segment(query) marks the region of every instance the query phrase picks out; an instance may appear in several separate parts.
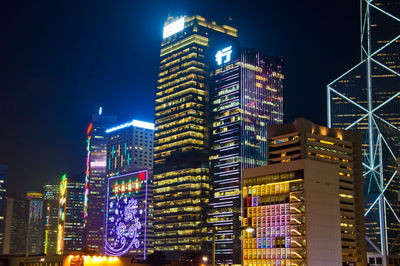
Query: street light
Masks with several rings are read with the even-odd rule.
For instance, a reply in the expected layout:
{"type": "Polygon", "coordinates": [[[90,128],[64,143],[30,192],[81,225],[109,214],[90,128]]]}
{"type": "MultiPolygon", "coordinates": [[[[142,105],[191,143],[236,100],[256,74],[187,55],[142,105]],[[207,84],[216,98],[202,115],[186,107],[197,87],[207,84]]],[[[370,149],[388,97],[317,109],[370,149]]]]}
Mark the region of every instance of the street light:
{"type": "Polygon", "coordinates": [[[202,260],[204,263],[207,263],[208,259],[208,257],[204,256],[203,255],[202,260]]]}

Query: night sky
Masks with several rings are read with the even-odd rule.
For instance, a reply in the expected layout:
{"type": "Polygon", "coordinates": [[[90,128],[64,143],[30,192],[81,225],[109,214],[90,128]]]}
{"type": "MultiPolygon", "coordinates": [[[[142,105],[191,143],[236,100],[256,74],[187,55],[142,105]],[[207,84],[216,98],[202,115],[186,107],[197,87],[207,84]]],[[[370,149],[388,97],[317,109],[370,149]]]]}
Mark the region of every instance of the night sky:
{"type": "Polygon", "coordinates": [[[56,183],[63,172],[76,173],[84,177],[85,161],[85,133],[92,114],[102,105],[105,114],[116,114],[121,122],[137,119],[154,122],[154,101],[163,24],[169,14],[177,16],[199,14],[222,25],[229,16],[239,31],[239,40],[242,47],[257,48],[268,56],[284,56],[284,72],[285,76],[284,93],[285,121],[289,122],[297,117],[302,116],[322,125],[326,125],[326,85],[359,61],[359,0],[335,1],[215,1],[17,1],[8,0],[0,2],[0,163],[9,165],[8,190],[10,194],[25,192],[29,190],[40,190],[43,183],[56,183]]]}

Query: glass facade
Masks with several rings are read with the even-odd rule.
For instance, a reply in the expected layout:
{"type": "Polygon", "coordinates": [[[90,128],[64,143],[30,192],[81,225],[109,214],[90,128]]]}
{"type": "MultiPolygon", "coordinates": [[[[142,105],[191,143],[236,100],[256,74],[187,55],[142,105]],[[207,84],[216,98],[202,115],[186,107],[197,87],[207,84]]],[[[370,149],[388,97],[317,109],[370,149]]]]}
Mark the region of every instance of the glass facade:
{"type": "Polygon", "coordinates": [[[217,263],[241,263],[241,233],[240,229],[241,223],[241,201],[240,197],[242,169],[266,165],[267,159],[267,125],[274,124],[281,124],[283,120],[283,63],[282,58],[273,58],[264,56],[255,50],[247,49],[238,50],[235,45],[231,45],[229,50],[232,52],[227,63],[217,62],[218,66],[212,73],[212,80],[210,92],[211,120],[210,145],[210,173],[213,190],[213,198],[211,202],[208,221],[216,231],[216,237],[215,246],[217,263]]]}
{"type": "Polygon", "coordinates": [[[87,130],[86,161],[85,184],[84,217],[84,238],[83,240],[84,250],[93,251],[101,254],[104,252],[103,247],[104,239],[104,216],[105,218],[104,208],[106,188],[106,159],[107,143],[105,130],[116,123],[116,116],[105,115],[100,112],[97,114],[93,114],[91,122],[87,130]]]}
{"type": "Polygon", "coordinates": [[[27,236],[29,213],[29,203],[27,199],[21,199],[7,198],[7,208],[12,209],[7,213],[12,213],[10,233],[10,250],[9,254],[18,255],[22,255],[26,253],[27,236]]]}
{"type": "Polygon", "coordinates": [[[243,231],[243,266],[269,265],[307,265],[306,219],[305,218],[304,190],[303,181],[304,175],[303,171],[297,171],[278,174],[262,176],[244,179],[243,184],[243,227],[250,227],[254,228],[254,232],[243,231]]]}
{"type": "Polygon", "coordinates": [[[210,192],[210,181],[208,165],[209,133],[209,117],[208,112],[209,106],[209,86],[210,66],[214,61],[214,48],[220,40],[237,39],[237,30],[229,26],[217,24],[206,20],[200,16],[186,16],[179,18],[168,18],[164,30],[164,38],[161,45],[160,62],[155,104],[154,167],[154,195],[155,209],[154,213],[155,243],[155,249],[170,253],[171,257],[178,256],[180,251],[198,251],[203,250],[207,240],[206,213],[206,207],[209,202],[210,192]]]}
{"type": "Polygon", "coordinates": [[[77,182],[73,179],[65,174],[62,178],[60,185],[59,208],[57,235],[57,245],[56,254],[67,254],[78,251],[82,251],[83,226],[84,224],[83,211],[85,195],[84,193],[85,189],[85,183],[81,182],[77,182]]]}
{"type": "Polygon", "coordinates": [[[27,197],[29,204],[28,228],[27,238],[26,255],[37,255],[42,253],[43,244],[42,233],[42,222],[43,194],[41,193],[29,192],[31,193],[27,193],[27,197]]]}
{"type": "Polygon", "coordinates": [[[399,51],[400,45],[398,38],[400,31],[400,24],[396,21],[400,16],[400,0],[377,0],[366,5],[366,1],[362,1],[363,33],[362,42],[361,62],[356,66],[329,85],[330,96],[328,100],[331,110],[328,116],[332,127],[349,129],[361,131],[363,135],[364,170],[365,176],[364,186],[367,236],[369,240],[367,246],[369,252],[378,252],[383,248],[387,254],[400,255],[400,243],[398,242],[400,226],[400,220],[398,216],[400,212],[399,190],[400,182],[396,175],[396,159],[400,157],[400,129],[400,98],[399,94],[400,76],[398,69],[400,65],[399,51]],[[382,190],[387,203],[383,198],[379,199],[382,190]],[[382,234],[387,240],[387,244],[382,242],[382,234]],[[367,115],[370,110],[372,115],[367,115]],[[385,216],[382,223],[381,217],[385,216]],[[370,60],[367,53],[371,55],[370,60]]]}
{"type": "Polygon", "coordinates": [[[43,250],[44,254],[56,254],[57,236],[58,212],[59,202],[58,204],[59,194],[59,185],[45,185],[43,189],[44,190],[43,201],[43,215],[44,223],[43,221],[44,227],[43,231],[44,233],[43,240],[44,246],[43,250]]]}

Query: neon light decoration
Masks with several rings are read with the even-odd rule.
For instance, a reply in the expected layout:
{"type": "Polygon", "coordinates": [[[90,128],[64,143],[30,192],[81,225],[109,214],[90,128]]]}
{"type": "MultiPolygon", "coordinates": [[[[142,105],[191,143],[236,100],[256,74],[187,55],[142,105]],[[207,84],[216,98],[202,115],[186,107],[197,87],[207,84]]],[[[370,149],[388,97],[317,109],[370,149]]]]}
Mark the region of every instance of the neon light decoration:
{"type": "Polygon", "coordinates": [[[147,207],[147,170],[143,171],[137,172],[109,178],[107,188],[106,227],[105,250],[106,255],[117,256],[121,256],[128,253],[135,254],[137,258],[142,254],[144,260],[146,255],[146,239],[147,207]]]}
{"type": "Polygon", "coordinates": [[[230,46],[218,51],[215,57],[216,57],[217,64],[220,65],[223,63],[227,63],[230,62],[231,58],[232,50],[232,46],[230,46]],[[224,59],[226,60],[222,61],[224,57],[226,58],[224,59]]]}
{"type": "MultiPolygon", "coordinates": [[[[89,183],[90,165],[90,156],[91,152],[90,148],[91,140],[91,136],[88,136],[87,143],[87,153],[86,164],[85,183],[85,189],[84,208],[84,220],[83,227],[85,227],[87,222],[88,211],[88,207],[89,189],[89,183]]],[[[89,124],[92,125],[92,124],[93,123],[89,124]]]]}
{"type": "Polygon", "coordinates": [[[155,128],[153,123],[150,123],[142,121],[136,120],[132,120],[132,121],[106,130],[105,132],[108,133],[125,128],[131,126],[138,127],[146,129],[154,130],[154,128],[155,128]]]}
{"type": "Polygon", "coordinates": [[[67,177],[65,173],[62,177],[62,180],[60,184],[60,188],[59,207],[58,226],[57,231],[57,247],[56,252],[57,254],[61,254],[63,253],[64,243],[64,239],[65,219],[66,202],[67,184],[67,177]]]}
{"type": "Polygon", "coordinates": [[[163,38],[166,38],[174,34],[183,30],[184,28],[184,21],[185,21],[184,17],[183,17],[178,20],[167,25],[163,28],[163,38]]]}

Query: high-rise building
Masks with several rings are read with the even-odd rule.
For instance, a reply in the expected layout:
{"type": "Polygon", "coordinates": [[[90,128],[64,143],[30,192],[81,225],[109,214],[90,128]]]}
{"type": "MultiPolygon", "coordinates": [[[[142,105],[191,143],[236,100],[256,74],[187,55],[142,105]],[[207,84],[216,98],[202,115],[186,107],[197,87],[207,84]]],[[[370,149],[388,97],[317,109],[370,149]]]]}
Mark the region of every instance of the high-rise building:
{"type": "Polygon", "coordinates": [[[149,178],[148,169],[136,172],[131,172],[126,174],[118,175],[108,178],[106,209],[105,249],[106,255],[119,256],[133,256],[139,260],[145,260],[148,253],[149,248],[153,251],[152,241],[148,241],[148,215],[149,211],[148,188],[149,178]]]}
{"type": "Polygon", "coordinates": [[[333,129],[320,126],[302,118],[298,118],[292,123],[269,126],[267,130],[268,142],[268,165],[283,163],[303,159],[316,160],[336,165],[338,171],[336,177],[339,181],[340,188],[338,196],[340,200],[340,216],[342,257],[344,265],[366,265],[366,250],[364,220],[363,195],[362,156],[361,151],[361,133],[349,130],[333,129]]]}
{"type": "Polygon", "coordinates": [[[212,74],[210,93],[210,105],[211,109],[210,120],[211,129],[210,136],[210,174],[213,191],[209,214],[209,223],[214,227],[215,235],[215,254],[217,263],[241,264],[241,199],[242,169],[267,165],[267,125],[283,123],[283,58],[273,58],[265,56],[252,49],[240,49],[233,43],[225,43],[226,47],[214,52],[216,60],[212,74]]]}
{"type": "Polygon", "coordinates": [[[84,216],[84,229],[83,248],[84,250],[93,251],[100,254],[104,252],[103,248],[104,238],[104,219],[105,215],[104,211],[106,195],[106,147],[107,143],[105,130],[115,124],[117,120],[115,116],[108,115],[104,115],[101,107],[98,114],[93,114],[91,121],[87,130],[87,154],[86,158],[85,189],[84,216]]]}
{"type": "Polygon", "coordinates": [[[243,172],[243,266],[264,265],[342,265],[340,227],[341,204],[339,202],[339,190],[338,169],[336,165],[329,163],[306,159],[301,159],[266,166],[246,169],[243,172]]]}
{"type": "Polygon", "coordinates": [[[8,172],[8,166],[6,165],[0,164],[0,251],[3,251],[4,236],[6,213],[6,206],[7,202],[6,195],[6,188],[8,172]]]}
{"type": "Polygon", "coordinates": [[[154,124],[136,120],[129,122],[106,130],[107,138],[107,180],[108,184],[107,188],[108,202],[105,222],[107,227],[106,231],[105,248],[105,254],[120,256],[125,255],[133,255],[136,259],[144,260],[146,256],[154,251],[153,205],[153,188],[152,177],[153,157],[154,124]],[[117,221],[121,215],[127,219],[123,221],[128,237],[125,237],[126,242],[122,243],[121,235],[116,234],[115,230],[118,225],[117,221]],[[127,217],[123,212],[115,213],[116,209],[120,209],[124,206],[128,206],[135,209],[137,221],[136,225],[132,216],[127,217]],[[135,234],[129,232],[131,225],[135,230],[135,234]],[[135,206],[127,204],[128,201],[136,204],[135,206]]]}
{"type": "Polygon", "coordinates": [[[237,39],[237,29],[226,25],[220,25],[213,21],[208,21],[200,16],[171,17],[166,21],[163,32],[163,40],[161,45],[160,62],[155,103],[154,166],[154,212],[155,244],[156,250],[161,250],[171,257],[179,255],[179,251],[206,251],[205,243],[207,242],[206,207],[209,202],[210,192],[210,182],[208,162],[209,152],[209,92],[210,70],[215,61],[215,50],[228,41],[237,39]]]}
{"type": "Polygon", "coordinates": [[[27,198],[29,206],[28,227],[27,235],[26,240],[27,241],[26,248],[26,255],[37,255],[42,253],[43,242],[42,239],[43,234],[42,219],[43,197],[43,193],[32,192],[27,193],[27,198]]]}
{"type": "Polygon", "coordinates": [[[399,55],[400,43],[398,37],[400,33],[400,0],[377,0],[373,1],[363,0],[360,5],[361,25],[361,55],[360,62],[332,82],[327,86],[328,106],[328,126],[361,131],[363,140],[363,163],[365,180],[364,184],[365,200],[365,215],[366,233],[368,238],[367,245],[368,252],[376,252],[380,254],[384,265],[388,263],[387,255],[400,255],[400,244],[398,240],[400,236],[400,203],[399,190],[400,182],[396,175],[396,160],[400,155],[400,93],[399,89],[400,83],[400,59],[399,55]]]}
{"type": "Polygon", "coordinates": [[[5,240],[6,245],[4,249],[4,254],[21,255],[26,254],[27,234],[28,230],[29,210],[29,203],[26,198],[22,199],[14,198],[7,198],[7,214],[12,214],[5,219],[7,219],[6,223],[11,225],[5,228],[7,232],[5,234],[7,237],[6,242],[5,240]]]}
{"type": "Polygon", "coordinates": [[[64,174],[62,177],[60,184],[59,209],[58,216],[57,241],[56,254],[67,254],[71,252],[82,251],[83,225],[84,221],[83,214],[83,209],[85,194],[85,183],[78,178],[72,178],[64,174]]]}
{"type": "Polygon", "coordinates": [[[107,167],[106,171],[107,173],[107,177],[111,177],[117,175],[129,172],[136,169],[144,169],[142,168],[151,169],[153,166],[153,150],[154,128],[154,124],[136,120],[114,127],[110,128],[106,130],[107,145],[106,149],[107,161],[106,163],[107,167]]]}
{"type": "Polygon", "coordinates": [[[59,185],[52,185],[48,184],[43,187],[44,192],[43,199],[43,234],[44,232],[43,239],[43,246],[44,244],[43,250],[44,254],[56,254],[57,236],[58,215],[59,205],[59,196],[60,192],[59,189],[59,185]]]}

